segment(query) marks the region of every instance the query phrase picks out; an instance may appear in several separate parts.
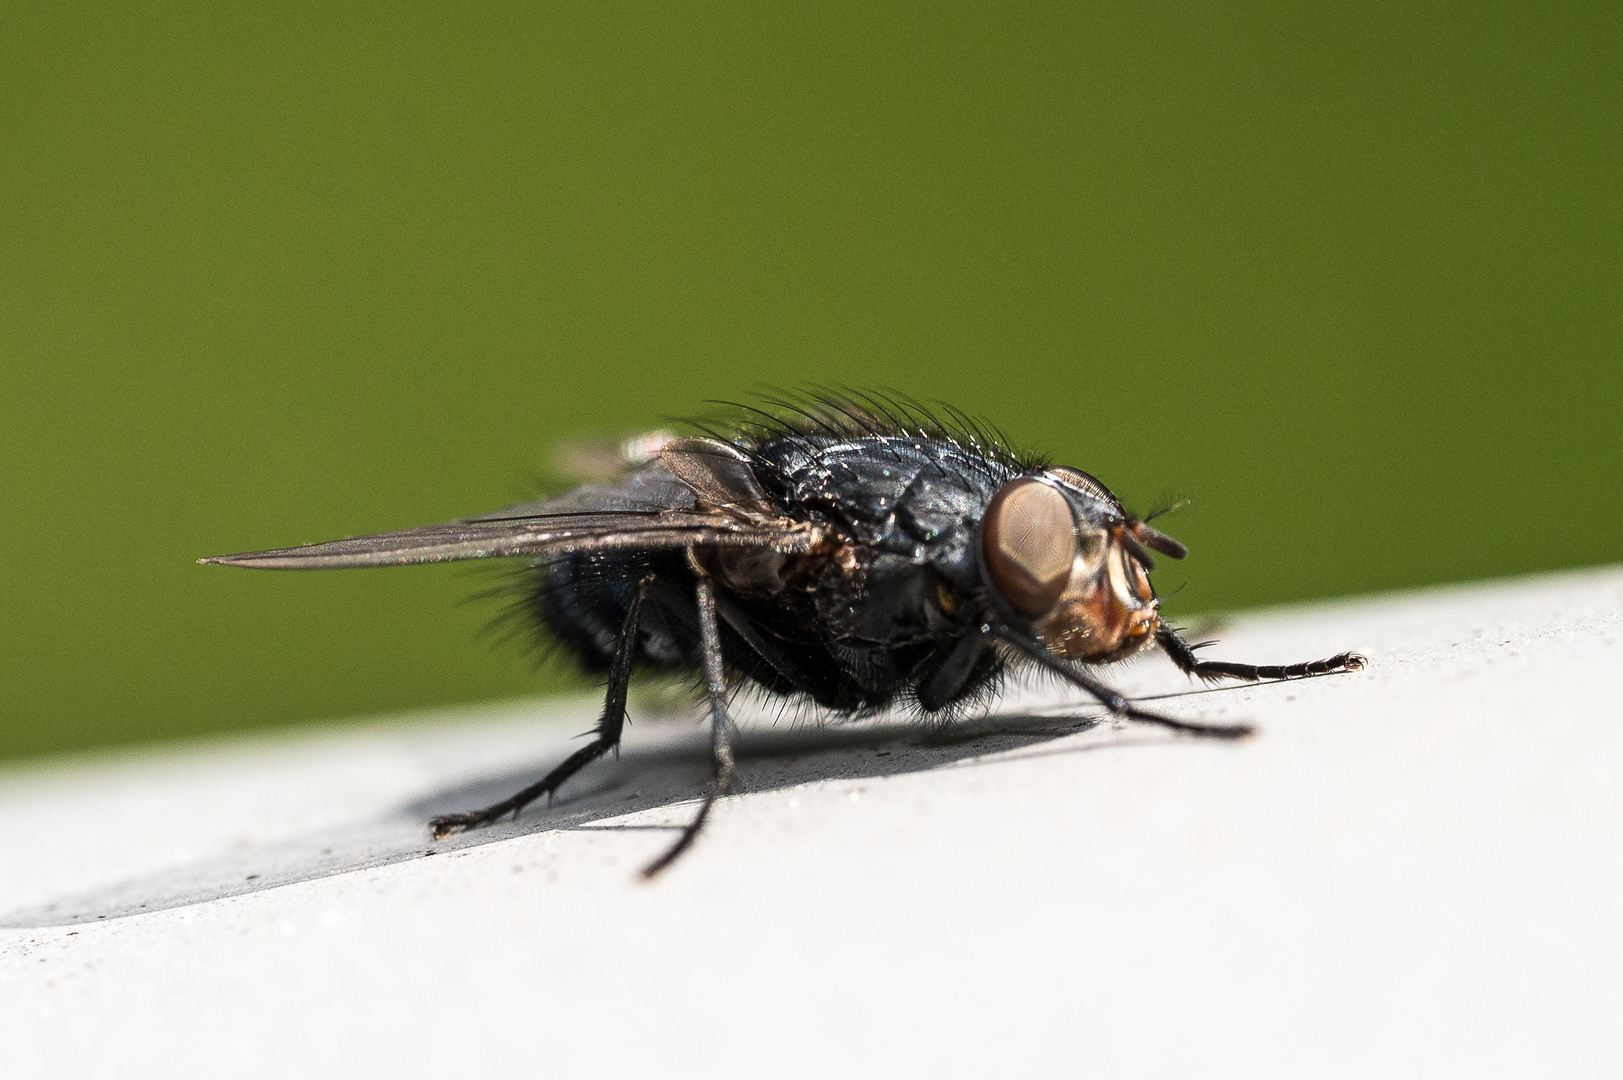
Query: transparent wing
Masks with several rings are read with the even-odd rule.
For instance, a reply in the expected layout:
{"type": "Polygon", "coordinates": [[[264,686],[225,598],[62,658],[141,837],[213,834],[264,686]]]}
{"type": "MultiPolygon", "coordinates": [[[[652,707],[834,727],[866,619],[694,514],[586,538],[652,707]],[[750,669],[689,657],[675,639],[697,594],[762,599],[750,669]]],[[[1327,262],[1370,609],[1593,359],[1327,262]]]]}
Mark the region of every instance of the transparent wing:
{"type": "Polygon", "coordinates": [[[588,485],[566,494],[451,522],[309,545],[205,558],[202,563],[269,569],[322,569],[402,565],[619,548],[675,548],[693,546],[733,546],[767,548],[788,553],[810,550],[821,538],[822,530],[778,516],[766,517],[759,508],[715,507],[696,498],[693,490],[656,461],[613,484],[588,485]]]}
{"type": "Polygon", "coordinates": [[[602,514],[579,514],[500,520],[467,520],[296,547],[204,558],[201,563],[268,569],[321,569],[400,565],[617,548],[661,548],[699,546],[738,546],[770,548],[788,553],[811,550],[822,534],[816,528],[788,523],[776,528],[738,521],[721,514],[623,512],[602,514]]]}

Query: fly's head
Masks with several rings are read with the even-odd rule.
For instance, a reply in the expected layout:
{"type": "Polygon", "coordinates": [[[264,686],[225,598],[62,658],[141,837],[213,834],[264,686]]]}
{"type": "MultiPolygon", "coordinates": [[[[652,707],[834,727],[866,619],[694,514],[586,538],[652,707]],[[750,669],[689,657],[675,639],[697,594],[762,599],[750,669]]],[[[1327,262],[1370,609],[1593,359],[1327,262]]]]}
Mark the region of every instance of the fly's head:
{"type": "Polygon", "coordinates": [[[1161,620],[1148,572],[1155,566],[1150,549],[1177,559],[1188,553],[1181,544],[1126,514],[1108,490],[1094,478],[1078,470],[1056,467],[1008,481],[994,494],[981,520],[979,546],[981,575],[1005,617],[1060,656],[1075,660],[1102,662],[1128,656],[1151,640],[1161,620]]]}

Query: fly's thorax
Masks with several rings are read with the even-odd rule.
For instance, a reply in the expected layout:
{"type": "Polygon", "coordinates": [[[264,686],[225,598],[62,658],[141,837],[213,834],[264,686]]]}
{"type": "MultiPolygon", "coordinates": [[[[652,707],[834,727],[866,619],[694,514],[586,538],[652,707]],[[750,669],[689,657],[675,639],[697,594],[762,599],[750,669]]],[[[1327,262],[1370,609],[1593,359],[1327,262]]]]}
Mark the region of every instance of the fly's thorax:
{"type": "Polygon", "coordinates": [[[1134,524],[1125,517],[1104,485],[1074,470],[1054,470],[1010,481],[996,492],[983,517],[980,536],[980,558],[983,577],[1004,613],[1056,654],[1075,660],[1104,661],[1117,659],[1136,651],[1150,639],[1159,624],[1157,602],[1145,568],[1125,542],[1134,524]]]}

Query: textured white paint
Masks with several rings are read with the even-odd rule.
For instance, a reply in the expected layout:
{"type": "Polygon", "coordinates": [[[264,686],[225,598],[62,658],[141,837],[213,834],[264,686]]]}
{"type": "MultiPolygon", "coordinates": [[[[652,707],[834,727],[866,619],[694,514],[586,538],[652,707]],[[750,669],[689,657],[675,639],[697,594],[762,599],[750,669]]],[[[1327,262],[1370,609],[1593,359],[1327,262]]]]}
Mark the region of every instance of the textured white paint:
{"type": "Polygon", "coordinates": [[[1233,746],[1031,715],[1060,699],[1048,688],[1005,699],[1001,718],[924,746],[917,731],[751,725],[744,794],[724,801],[695,850],[652,886],[633,878],[689,812],[703,774],[702,731],[691,723],[635,725],[622,762],[586,774],[551,808],[427,852],[425,816],[504,794],[565,752],[596,712],[590,701],[522,707],[10,770],[0,788],[0,1076],[564,1076],[631,1075],[1600,1076],[1623,1075],[1623,715],[1615,670],[1623,653],[1623,571],[1607,570],[1258,614],[1231,626],[1210,656],[1278,662],[1360,648],[1373,664],[1354,676],[1198,693],[1155,656],[1123,669],[1120,681],[1177,716],[1258,722],[1262,736],[1233,746]]]}

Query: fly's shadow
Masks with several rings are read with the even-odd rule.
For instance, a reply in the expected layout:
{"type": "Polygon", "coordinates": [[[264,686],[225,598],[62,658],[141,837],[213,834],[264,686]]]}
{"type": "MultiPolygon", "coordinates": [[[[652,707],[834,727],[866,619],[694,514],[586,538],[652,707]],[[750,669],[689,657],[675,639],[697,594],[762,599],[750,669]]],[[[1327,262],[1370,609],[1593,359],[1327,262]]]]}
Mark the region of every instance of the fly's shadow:
{"type": "MultiPolygon", "coordinates": [[[[543,832],[680,830],[680,824],[614,824],[614,819],[689,802],[700,796],[710,775],[708,742],[697,734],[653,746],[628,746],[619,758],[610,757],[565,786],[553,803],[532,804],[518,818],[432,843],[425,824],[432,816],[482,804],[531,780],[551,764],[535,761],[416,798],[374,819],[280,843],[256,846],[0,916],[0,927],[21,928],[79,925],[197,904],[281,886],[410,861],[543,832]]],[[[932,730],[898,722],[743,731],[739,740],[740,792],[767,792],[820,781],[873,779],[965,765],[989,756],[1007,760],[1038,754],[1071,753],[1175,740],[1176,736],[1140,733],[1108,735],[1036,750],[1032,749],[1100,726],[1100,717],[1002,714],[932,730]]]]}

